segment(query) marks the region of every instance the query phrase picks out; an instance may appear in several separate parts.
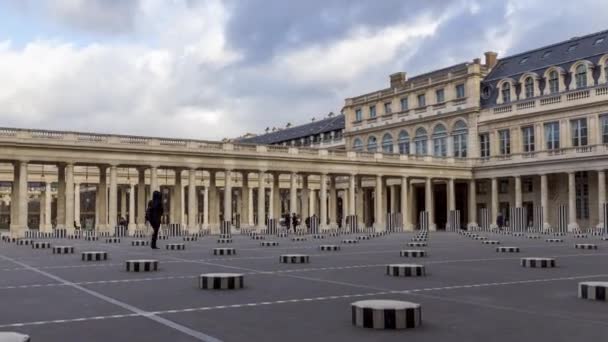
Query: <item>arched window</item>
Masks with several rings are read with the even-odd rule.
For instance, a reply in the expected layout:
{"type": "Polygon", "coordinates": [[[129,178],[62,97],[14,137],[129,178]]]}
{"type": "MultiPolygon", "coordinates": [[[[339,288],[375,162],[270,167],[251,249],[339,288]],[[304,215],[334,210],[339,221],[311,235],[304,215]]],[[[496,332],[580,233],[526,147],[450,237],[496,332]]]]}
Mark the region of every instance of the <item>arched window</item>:
{"type": "Polygon", "coordinates": [[[375,136],[371,136],[368,140],[368,144],[367,148],[368,152],[372,152],[373,153],[377,152],[377,140],[375,136]]]}
{"type": "Polygon", "coordinates": [[[441,123],[434,128],[433,133],[433,139],[434,155],[443,157],[447,156],[447,131],[445,127],[441,123]]]}
{"type": "Polygon", "coordinates": [[[458,121],[454,126],[452,134],[453,136],[454,153],[454,157],[458,157],[463,158],[467,157],[467,149],[468,131],[468,127],[464,121],[458,121]]]}
{"type": "Polygon", "coordinates": [[[511,88],[510,83],[506,82],[502,87],[502,97],[503,103],[509,103],[511,99],[511,88]]]}
{"type": "Polygon", "coordinates": [[[388,133],[387,133],[383,136],[382,143],[382,152],[385,153],[393,153],[393,140],[392,136],[388,133]]]}
{"type": "Polygon", "coordinates": [[[353,146],[353,150],[357,152],[359,152],[363,151],[363,143],[361,139],[360,138],[356,138],[354,141],[353,146]]]}
{"type": "Polygon", "coordinates": [[[425,129],[421,127],[416,130],[415,139],[414,137],[415,147],[415,151],[416,155],[426,155],[427,153],[427,133],[425,129]]]}
{"type": "Polygon", "coordinates": [[[555,94],[559,92],[559,79],[558,72],[554,70],[550,72],[549,77],[549,93],[551,94],[555,94]]]}
{"type": "Polygon", "coordinates": [[[405,155],[410,154],[410,147],[409,134],[405,131],[401,131],[399,135],[399,142],[398,140],[399,148],[399,153],[405,155]]]}
{"type": "Polygon", "coordinates": [[[581,65],[577,66],[576,71],[576,76],[575,74],[576,80],[576,88],[579,89],[587,87],[587,68],[585,65],[581,64],[581,65]]]}
{"type": "Polygon", "coordinates": [[[534,97],[534,81],[532,77],[527,77],[525,80],[525,96],[526,98],[530,98],[534,97]]]}
{"type": "Polygon", "coordinates": [[[607,84],[608,82],[608,59],[604,64],[604,80],[607,84]]]}

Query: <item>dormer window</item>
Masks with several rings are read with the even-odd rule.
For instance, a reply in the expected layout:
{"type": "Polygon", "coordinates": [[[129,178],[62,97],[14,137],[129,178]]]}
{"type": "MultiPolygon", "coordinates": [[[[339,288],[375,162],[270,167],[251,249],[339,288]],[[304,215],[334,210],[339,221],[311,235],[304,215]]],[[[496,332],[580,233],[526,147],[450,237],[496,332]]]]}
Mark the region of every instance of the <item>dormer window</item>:
{"type": "Polygon", "coordinates": [[[569,47],[567,51],[568,52],[573,52],[578,46],[578,44],[574,44],[570,46],[569,47]]]}
{"type": "Polygon", "coordinates": [[[608,59],[605,63],[604,61],[604,79],[607,84],[608,82],[608,59]]]}
{"type": "Polygon", "coordinates": [[[519,63],[520,64],[524,64],[528,61],[529,57],[525,57],[521,59],[519,63]]]}
{"type": "Polygon", "coordinates": [[[502,91],[501,89],[502,95],[502,102],[505,103],[509,103],[511,100],[511,88],[510,83],[505,83],[502,87],[502,91]]]}
{"type": "Polygon", "coordinates": [[[557,71],[554,70],[550,72],[549,77],[549,90],[550,94],[555,94],[559,92],[559,76],[557,71]]]}
{"type": "Polygon", "coordinates": [[[547,58],[551,55],[552,51],[550,50],[545,52],[544,53],[541,58],[543,59],[547,58]]]}
{"type": "Polygon", "coordinates": [[[525,80],[525,87],[524,85],[525,91],[525,96],[526,98],[530,98],[534,97],[534,81],[532,77],[527,77],[525,80]]]}
{"type": "Polygon", "coordinates": [[[575,79],[576,77],[576,88],[579,89],[587,87],[587,67],[582,64],[578,66],[577,65],[575,79]]]}
{"type": "Polygon", "coordinates": [[[597,38],[593,44],[593,45],[597,45],[602,43],[605,39],[605,37],[601,37],[597,38]]]}

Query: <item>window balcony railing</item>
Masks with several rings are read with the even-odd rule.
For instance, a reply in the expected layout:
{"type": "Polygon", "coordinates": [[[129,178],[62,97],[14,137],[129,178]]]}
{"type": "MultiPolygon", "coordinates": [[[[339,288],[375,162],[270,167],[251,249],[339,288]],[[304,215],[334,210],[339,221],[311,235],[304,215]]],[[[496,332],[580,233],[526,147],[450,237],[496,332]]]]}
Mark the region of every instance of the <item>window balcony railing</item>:
{"type": "Polygon", "coordinates": [[[607,156],[608,150],[608,144],[597,144],[595,145],[591,145],[575,147],[570,147],[555,149],[530,152],[517,153],[480,158],[476,158],[476,163],[484,165],[491,163],[495,163],[499,164],[505,162],[521,161],[530,162],[541,160],[550,160],[555,159],[560,160],[569,158],[586,157],[598,155],[599,156],[607,156]]]}
{"type": "MultiPolygon", "coordinates": [[[[532,99],[524,99],[505,104],[501,104],[491,108],[491,113],[499,115],[508,113],[513,114],[524,114],[532,112],[539,109],[548,110],[566,103],[574,105],[579,104],[584,104],[596,101],[604,101],[608,99],[608,84],[602,84],[595,87],[570,91],[559,94],[551,94],[532,99]]],[[[479,121],[490,120],[496,118],[493,116],[482,116],[479,121]]]]}

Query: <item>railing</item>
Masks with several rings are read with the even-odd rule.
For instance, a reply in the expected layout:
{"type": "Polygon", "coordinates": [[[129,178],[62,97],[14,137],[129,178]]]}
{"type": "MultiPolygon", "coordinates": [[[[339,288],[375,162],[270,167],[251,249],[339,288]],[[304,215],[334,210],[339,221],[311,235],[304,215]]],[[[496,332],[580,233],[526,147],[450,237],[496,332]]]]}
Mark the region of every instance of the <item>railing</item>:
{"type": "Polygon", "coordinates": [[[546,98],[541,99],[540,101],[540,105],[543,106],[551,104],[560,103],[562,99],[561,95],[557,95],[559,96],[554,96],[546,98]]]}
{"type": "Polygon", "coordinates": [[[495,114],[505,113],[513,111],[512,110],[512,105],[505,105],[507,106],[495,107],[493,110],[495,114]]]}
{"type": "Polygon", "coordinates": [[[573,158],[581,156],[605,155],[608,150],[608,144],[597,144],[595,145],[591,145],[575,147],[568,147],[556,149],[530,152],[515,153],[507,155],[499,155],[474,159],[478,163],[485,164],[493,162],[515,161],[519,160],[524,161],[528,161],[537,160],[541,158],[556,158],[560,159],[569,157],[573,158]]]}
{"type": "Polygon", "coordinates": [[[567,94],[567,101],[570,101],[582,99],[590,97],[590,91],[588,90],[580,90],[582,91],[577,91],[567,94]]]}

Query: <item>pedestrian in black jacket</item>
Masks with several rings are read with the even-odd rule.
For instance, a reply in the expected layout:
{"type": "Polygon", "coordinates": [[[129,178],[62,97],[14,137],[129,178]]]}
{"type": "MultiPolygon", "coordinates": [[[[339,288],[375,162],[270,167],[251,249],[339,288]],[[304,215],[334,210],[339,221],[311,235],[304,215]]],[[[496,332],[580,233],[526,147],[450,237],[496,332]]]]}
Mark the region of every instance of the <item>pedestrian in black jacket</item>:
{"type": "Polygon", "coordinates": [[[148,203],[148,207],[146,213],[146,220],[149,222],[153,229],[153,233],[152,237],[151,246],[152,249],[158,249],[157,244],[158,233],[161,223],[161,219],[163,212],[162,197],[160,191],[154,191],[153,194],[152,200],[148,203]]]}

